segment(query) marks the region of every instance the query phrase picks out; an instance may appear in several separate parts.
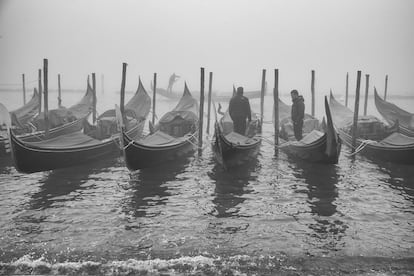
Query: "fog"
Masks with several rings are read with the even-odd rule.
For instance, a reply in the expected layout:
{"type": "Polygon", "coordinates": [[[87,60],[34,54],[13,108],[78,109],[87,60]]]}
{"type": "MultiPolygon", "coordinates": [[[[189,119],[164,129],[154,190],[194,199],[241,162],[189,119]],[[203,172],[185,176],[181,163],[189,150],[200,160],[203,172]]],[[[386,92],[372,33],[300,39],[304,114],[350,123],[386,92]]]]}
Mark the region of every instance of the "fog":
{"type": "Polygon", "coordinates": [[[88,73],[96,72],[99,90],[103,74],[106,94],[119,89],[121,84],[122,62],[128,63],[127,74],[127,90],[136,90],[139,75],[148,89],[154,72],[158,73],[158,87],[166,87],[169,75],[174,72],[182,77],[175,87],[180,90],[186,80],[191,90],[200,90],[200,67],[204,67],[207,73],[213,72],[213,89],[219,91],[230,91],[233,85],[244,86],[246,90],[260,89],[261,69],[267,69],[268,86],[273,87],[273,69],[279,68],[281,93],[286,93],[294,88],[305,94],[310,93],[311,70],[316,70],[316,91],[318,95],[328,94],[330,88],[336,93],[344,93],[346,72],[350,73],[350,91],[354,91],[357,69],[371,76],[371,87],[375,85],[379,91],[383,91],[385,75],[389,75],[389,93],[400,94],[414,94],[414,0],[291,0],[287,1],[265,0],[152,0],[121,1],[99,0],[68,0],[8,1],[0,0],[0,88],[21,86],[21,74],[25,74],[28,88],[36,85],[37,70],[42,67],[44,57],[49,60],[49,88],[57,88],[57,74],[62,74],[62,89],[84,89],[88,73]]]}

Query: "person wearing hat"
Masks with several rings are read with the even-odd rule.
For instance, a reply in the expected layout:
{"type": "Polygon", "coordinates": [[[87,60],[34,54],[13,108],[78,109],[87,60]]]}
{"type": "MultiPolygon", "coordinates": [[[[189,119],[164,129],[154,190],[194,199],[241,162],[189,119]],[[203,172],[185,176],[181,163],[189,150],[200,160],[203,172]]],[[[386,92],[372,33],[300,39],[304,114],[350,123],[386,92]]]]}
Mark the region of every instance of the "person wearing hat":
{"type": "Polygon", "coordinates": [[[251,121],[251,113],[250,104],[248,98],[243,96],[243,91],[244,93],[243,87],[238,87],[237,90],[236,95],[231,98],[229,105],[229,112],[230,116],[233,121],[233,131],[242,135],[245,135],[246,127],[246,120],[251,121]]]}
{"type": "Polygon", "coordinates": [[[291,109],[291,118],[293,125],[294,135],[297,141],[300,141],[302,138],[302,133],[304,118],[304,113],[305,107],[304,102],[304,98],[300,95],[299,94],[297,90],[292,90],[291,93],[292,102],[293,102],[291,109]]]}

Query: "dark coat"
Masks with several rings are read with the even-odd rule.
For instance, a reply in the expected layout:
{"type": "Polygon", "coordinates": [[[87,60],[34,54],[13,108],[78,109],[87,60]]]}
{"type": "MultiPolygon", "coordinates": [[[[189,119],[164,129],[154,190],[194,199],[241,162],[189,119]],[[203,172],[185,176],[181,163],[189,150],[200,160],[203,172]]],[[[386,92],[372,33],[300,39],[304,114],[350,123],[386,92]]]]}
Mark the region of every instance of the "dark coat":
{"type": "Polygon", "coordinates": [[[291,109],[291,116],[292,122],[296,123],[302,121],[303,121],[304,117],[305,106],[304,103],[304,99],[302,96],[298,96],[293,102],[291,109]]]}
{"type": "Polygon", "coordinates": [[[251,111],[249,102],[248,98],[239,95],[235,95],[230,101],[229,106],[229,114],[233,121],[237,118],[241,118],[245,120],[247,117],[250,122],[251,118],[251,111]]]}

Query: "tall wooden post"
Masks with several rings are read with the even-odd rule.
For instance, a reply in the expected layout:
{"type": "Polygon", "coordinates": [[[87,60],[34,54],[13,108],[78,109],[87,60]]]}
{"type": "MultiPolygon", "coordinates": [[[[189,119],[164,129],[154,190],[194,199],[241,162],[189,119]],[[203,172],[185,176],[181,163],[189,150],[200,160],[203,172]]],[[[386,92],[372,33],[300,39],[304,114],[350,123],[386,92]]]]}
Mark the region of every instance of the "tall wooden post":
{"type": "Polygon", "coordinates": [[[358,119],[359,105],[360,91],[361,75],[361,71],[357,71],[357,83],[355,99],[354,116],[353,120],[352,137],[352,152],[355,152],[356,146],[357,127],[358,119]]]}
{"type": "Polygon", "coordinates": [[[59,73],[58,76],[58,107],[60,108],[62,106],[61,91],[61,78],[59,73]]]}
{"type": "Polygon", "coordinates": [[[123,63],[122,78],[120,94],[120,109],[122,117],[122,123],[124,126],[126,122],[126,118],[124,110],[125,94],[126,72],[127,64],[127,63],[123,63]]]}
{"type": "Polygon", "coordinates": [[[44,110],[45,128],[45,137],[47,138],[49,135],[49,126],[48,107],[48,59],[44,59],[43,62],[43,74],[44,80],[43,78],[44,92],[44,110]]]}
{"type": "Polygon", "coordinates": [[[155,123],[156,109],[156,97],[157,81],[157,73],[154,73],[153,80],[153,105],[152,120],[152,124],[154,127],[155,123]]]}
{"type": "Polygon", "coordinates": [[[38,69],[38,84],[39,100],[39,108],[38,112],[39,114],[41,113],[42,99],[42,70],[40,69],[38,69]]]}
{"type": "Polygon", "coordinates": [[[208,102],[207,119],[207,129],[206,131],[208,135],[210,132],[210,125],[211,107],[211,103],[212,91],[212,87],[213,73],[211,72],[209,72],[209,83],[208,98],[208,102]]]}
{"type": "Polygon", "coordinates": [[[348,107],[348,98],[349,82],[349,74],[347,71],[346,78],[346,89],[345,102],[345,106],[348,107]]]}
{"type": "Polygon", "coordinates": [[[199,117],[199,125],[198,144],[198,154],[200,155],[202,154],[203,134],[203,124],[204,104],[204,69],[202,66],[201,70],[200,89],[200,98],[199,117]]]}
{"type": "Polygon", "coordinates": [[[23,92],[23,104],[26,104],[26,95],[25,80],[25,74],[22,74],[22,78],[23,92]]]}
{"type": "Polygon", "coordinates": [[[369,83],[369,74],[364,75],[366,76],[366,84],[364,105],[364,116],[368,115],[367,114],[367,107],[368,99],[369,83]]]}
{"type": "Polygon", "coordinates": [[[312,70],[311,73],[311,102],[311,115],[314,116],[315,116],[315,70],[312,70]]]}
{"type": "Polygon", "coordinates": [[[97,113],[96,108],[97,104],[96,87],[96,77],[95,73],[92,73],[92,80],[93,98],[93,106],[92,121],[94,125],[96,121],[96,115],[97,113]]]}
{"type": "Polygon", "coordinates": [[[263,123],[264,113],[264,97],[266,85],[266,69],[263,69],[262,72],[261,89],[261,95],[260,108],[261,124],[263,123]]]}
{"type": "Polygon", "coordinates": [[[278,152],[279,136],[279,92],[278,88],[279,84],[279,70],[275,68],[274,73],[274,87],[273,91],[274,109],[274,136],[275,154],[279,153],[278,152]]]}
{"type": "Polygon", "coordinates": [[[385,85],[384,96],[384,100],[386,100],[387,96],[388,81],[388,75],[386,75],[385,80],[385,85]]]}

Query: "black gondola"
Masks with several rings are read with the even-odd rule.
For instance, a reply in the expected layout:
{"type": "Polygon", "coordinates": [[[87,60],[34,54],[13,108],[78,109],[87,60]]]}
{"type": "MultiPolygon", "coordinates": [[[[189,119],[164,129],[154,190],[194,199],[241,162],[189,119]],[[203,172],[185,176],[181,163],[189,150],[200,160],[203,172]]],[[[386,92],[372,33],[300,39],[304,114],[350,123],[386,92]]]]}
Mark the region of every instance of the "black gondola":
{"type": "Polygon", "coordinates": [[[399,131],[403,134],[414,138],[414,114],[404,110],[392,103],[388,102],[384,100],[380,97],[375,88],[374,92],[375,96],[375,104],[377,109],[384,119],[391,125],[398,123],[399,131]]]}
{"type": "Polygon", "coordinates": [[[155,132],[151,133],[142,139],[136,139],[123,130],[124,159],[129,170],[134,170],[151,167],[155,166],[162,163],[173,162],[178,158],[186,155],[194,150],[198,124],[198,102],[193,98],[186,85],[185,86],[184,92],[179,102],[175,108],[163,116],[155,127],[155,132]]]}
{"type": "MultiPolygon", "coordinates": [[[[110,155],[120,154],[119,143],[119,133],[116,127],[115,110],[110,110],[98,117],[96,126],[85,125],[85,133],[79,131],[37,142],[29,142],[23,141],[10,132],[10,137],[14,162],[16,169],[21,172],[28,173],[58,169],[98,160],[110,155]]],[[[127,104],[126,115],[127,120],[126,124],[127,132],[131,137],[137,137],[142,134],[146,118],[150,109],[151,101],[140,81],[139,87],[134,97],[129,101],[136,105],[127,104]]]]}
{"type": "Polygon", "coordinates": [[[283,141],[279,147],[280,149],[297,158],[311,162],[320,163],[336,164],[340,155],[341,145],[341,141],[334,127],[327,99],[325,96],[325,101],[326,125],[324,133],[316,129],[313,130],[299,141],[283,141]]]}
{"type": "MultiPolygon", "coordinates": [[[[388,127],[378,119],[373,116],[360,116],[358,119],[356,144],[355,153],[361,153],[375,160],[386,161],[397,163],[414,164],[414,137],[410,137],[396,131],[392,127],[388,127]]],[[[351,147],[352,147],[352,130],[353,112],[348,108],[337,102],[331,93],[330,98],[330,106],[333,116],[333,120],[339,134],[344,143],[351,147]]]]}
{"type": "Polygon", "coordinates": [[[252,119],[246,130],[245,135],[240,134],[233,131],[233,122],[228,111],[227,110],[219,121],[216,115],[215,129],[212,147],[216,161],[225,168],[229,169],[243,165],[257,158],[261,143],[261,122],[252,111],[252,119]]]}

